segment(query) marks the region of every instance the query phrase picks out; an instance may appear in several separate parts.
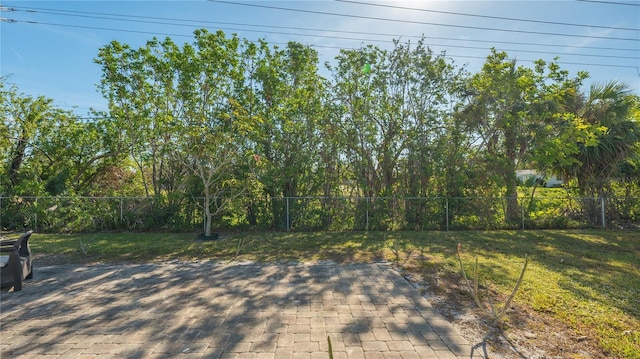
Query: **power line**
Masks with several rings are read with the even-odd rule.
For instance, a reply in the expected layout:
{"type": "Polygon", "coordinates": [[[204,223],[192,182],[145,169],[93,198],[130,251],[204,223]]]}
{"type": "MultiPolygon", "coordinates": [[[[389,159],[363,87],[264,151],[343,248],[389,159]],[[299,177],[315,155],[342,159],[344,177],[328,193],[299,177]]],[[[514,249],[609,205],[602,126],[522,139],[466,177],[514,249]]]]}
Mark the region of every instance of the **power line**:
{"type": "MultiPolygon", "coordinates": [[[[564,54],[567,56],[572,56],[595,57],[608,58],[625,59],[638,60],[638,56],[625,56],[607,55],[585,54],[564,54]]],[[[558,53],[547,51],[532,50],[512,49],[506,49],[496,48],[499,50],[509,52],[521,52],[539,54],[545,54],[558,55],[558,53]]],[[[488,49],[483,47],[455,45],[431,44],[427,43],[427,45],[431,46],[448,47],[456,48],[475,49],[488,49]]]]}
{"type": "Polygon", "coordinates": [[[516,18],[474,14],[436,10],[417,8],[408,7],[393,5],[372,3],[350,0],[335,0],[336,2],[349,3],[363,5],[380,7],[424,12],[444,14],[460,16],[473,17],[481,18],[502,20],[535,23],[568,26],[607,29],[632,31],[640,31],[638,28],[630,28],[606,26],[581,24],[561,22],[556,22],[540,20],[536,20],[516,18]]]}
{"type": "MultiPolygon", "coordinates": [[[[76,28],[97,30],[112,31],[131,33],[172,36],[179,37],[191,37],[194,35],[175,34],[126,29],[120,29],[99,27],[78,25],[31,21],[20,20],[16,20],[13,22],[20,22],[30,24],[35,24],[76,28]]],[[[587,63],[577,62],[557,61],[558,64],[605,67],[622,68],[635,68],[638,66],[609,64],[587,63]]],[[[455,55],[446,54],[447,57],[456,58],[481,59],[485,59],[485,56],[455,55]]],[[[345,47],[318,45],[308,45],[315,48],[345,49],[345,47]]],[[[275,45],[288,45],[285,43],[266,41],[268,43],[275,45]]],[[[536,60],[523,59],[519,61],[533,62],[536,60]]],[[[450,46],[448,45],[436,45],[439,46],[450,46]]],[[[467,48],[475,48],[473,47],[464,47],[467,48]]],[[[513,51],[521,51],[519,50],[510,50],[513,51]]]]}
{"type": "MultiPolygon", "coordinates": [[[[274,28],[292,30],[344,33],[351,34],[360,34],[378,36],[389,36],[397,38],[421,38],[439,40],[471,42],[479,42],[497,44],[509,44],[533,46],[538,46],[603,50],[622,51],[640,51],[640,49],[587,46],[546,44],[542,43],[526,43],[511,41],[474,40],[470,39],[468,40],[452,38],[394,34],[356,31],[336,30],[270,25],[265,25],[241,23],[171,18],[134,15],[93,12],[26,7],[17,6],[13,8],[7,8],[11,11],[25,11],[31,13],[41,13],[57,15],[90,18],[95,18],[120,21],[127,21],[178,26],[191,26],[187,24],[180,24],[163,22],[131,20],[106,17],[104,16],[112,16],[139,19],[145,19],[189,22],[200,25],[201,24],[229,25],[240,26],[274,28]],[[98,16],[74,15],[81,14],[100,15],[98,16]]],[[[316,35],[268,31],[262,30],[262,31],[232,28],[224,28],[233,31],[242,31],[304,36],[309,36],[359,41],[370,41],[375,42],[380,40],[365,39],[359,38],[349,38],[325,35],[316,35]]],[[[16,20],[6,19],[15,22],[16,20]]]]}
{"type": "MultiPolygon", "coordinates": [[[[374,39],[355,38],[327,35],[292,33],[287,32],[251,30],[234,28],[220,28],[231,31],[241,31],[287,35],[303,36],[319,38],[326,38],[343,40],[373,42],[379,42],[382,40],[374,39]]],[[[122,19],[110,17],[90,15],[85,15],[69,14],[46,11],[40,13],[86,18],[94,18],[121,21],[131,21],[141,23],[146,23],[190,27],[193,25],[183,24],[179,24],[157,21],[140,20],[122,19]]],[[[599,55],[574,53],[567,56],[599,57],[606,58],[629,59],[637,59],[637,57],[610,55],[599,55]]],[[[547,54],[558,54],[550,51],[530,50],[512,49],[502,48],[503,51],[521,52],[547,54]]],[[[434,43],[429,46],[450,47],[455,48],[478,49],[488,49],[484,47],[472,46],[454,45],[436,44],[434,43]]],[[[393,40],[386,40],[383,42],[390,42],[393,40]]],[[[13,22],[17,22],[19,20],[13,20],[13,22]]]]}
{"type": "Polygon", "coordinates": [[[542,35],[586,38],[598,39],[628,41],[640,42],[640,38],[610,37],[604,36],[569,34],[521,30],[483,27],[476,26],[447,24],[395,19],[391,19],[378,17],[359,15],[334,13],[330,12],[303,9],[287,8],[283,7],[257,4],[251,4],[220,0],[208,0],[213,2],[220,3],[243,6],[270,9],[314,14],[352,18],[404,23],[439,26],[470,29],[477,30],[498,31],[503,32],[542,35]]]}
{"type": "Polygon", "coordinates": [[[611,1],[606,1],[588,0],[576,0],[582,2],[598,3],[612,5],[617,5],[636,6],[640,6],[640,3],[617,2],[611,1]]]}
{"type": "Polygon", "coordinates": [[[96,30],[113,31],[131,33],[145,34],[154,35],[159,35],[179,37],[193,37],[193,35],[178,34],[153,31],[147,31],[127,29],[120,29],[81,25],[65,24],[45,22],[32,21],[28,20],[12,20],[12,22],[17,23],[21,23],[43,25],[55,26],[76,28],[96,30]]]}
{"type": "MultiPolygon", "coordinates": [[[[328,35],[308,34],[285,32],[271,31],[224,27],[218,27],[221,29],[232,31],[240,31],[284,35],[307,36],[344,40],[379,42],[379,39],[349,38],[345,37],[328,35]]],[[[195,25],[186,24],[163,22],[159,21],[139,20],[123,19],[101,16],[83,15],[69,14],[46,11],[39,11],[39,13],[86,18],[100,19],[141,23],[178,26],[185,27],[192,27],[195,25]]],[[[216,23],[219,24],[235,24],[241,26],[254,26],[249,24],[227,23],[216,23]]],[[[287,28],[294,30],[310,30],[312,29],[296,28],[287,28]]],[[[379,36],[395,36],[393,35],[373,34],[379,36]]],[[[13,22],[20,22],[20,20],[9,19],[13,22]]],[[[322,31],[326,32],[328,30],[312,30],[315,31],[322,31]]],[[[286,28],[288,27],[274,26],[280,28],[286,28]]],[[[206,21],[202,23],[212,23],[207,21],[206,21]]]]}
{"type": "MultiPolygon", "coordinates": [[[[540,20],[536,20],[475,14],[468,14],[464,13],[407,7],[391,5],[387,5],[363,2],[351,0],[333,0],[338,2],[358,4],[372,6],[401,9],[425,12],[439,13],[463,16],[496,19],[512,21],[537,23],[559,25],[579,27],[608,29],[619,30],[640,31],[640,28],[631,28],[583,24],[578,24],[562,22],[555,22],[540,20]]],[[[176,21],[189,22],[195,22],[197,20],[186,19],[133,15],[82,11],[72,10],[62,10],[46,8],[16,6],[9,8],[0,8],[3,11],[15,11],[21,9],[28,12],[43,12],[50,11],[83,14],[103,15],[147,19],[176,21]]],[[[299,29],[301,28],[282,26],[245,24],[222,22],[202,20],[196,22],[202,23],[251,26],[290,29],[299,29]]],[[[327,31],[323,29],[308,29],[316,31],[327,31]]],[[[350,31],[339,31],[349,33],[359,33],[350,31]]]]}

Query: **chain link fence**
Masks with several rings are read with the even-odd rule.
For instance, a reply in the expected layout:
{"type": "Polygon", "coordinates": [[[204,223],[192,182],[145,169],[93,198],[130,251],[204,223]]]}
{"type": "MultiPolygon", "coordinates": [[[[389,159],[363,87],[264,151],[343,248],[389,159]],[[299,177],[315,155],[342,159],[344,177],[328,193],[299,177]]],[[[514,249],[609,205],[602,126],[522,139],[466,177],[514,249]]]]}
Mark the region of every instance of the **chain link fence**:
{"type": "MultiPolygon", "coordinates": [[[[640,229],[640,198],[618,198],[524,197],[516,198],[475,197],[453,198],[438,197],[420,198],[370,197],[283,197],[279,198],[240,198],[214,219],[213,228],[220,230],[342,231],[433,230],[554,229],[591,228],[617,228],[640,229]]],[[[145,197],[0,197],[0,230],[18,230],[29,228],[44,232],[90,232],[115,230],[132,231],[203,231],[203,198],[170,202],[165,199],[145,197]]]]}

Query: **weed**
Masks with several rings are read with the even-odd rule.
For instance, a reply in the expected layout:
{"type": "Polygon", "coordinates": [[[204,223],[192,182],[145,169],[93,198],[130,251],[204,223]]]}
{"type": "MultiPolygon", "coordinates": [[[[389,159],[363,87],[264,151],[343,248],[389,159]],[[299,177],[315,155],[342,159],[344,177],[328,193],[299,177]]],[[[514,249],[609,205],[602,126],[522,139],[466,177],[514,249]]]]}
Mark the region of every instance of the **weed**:
{"type": "Polygon", "coordinates": [[[83,239],[79,239],[80,244],[80,248],[83,254],[86,256],[88,252],[87,251],[87,245],[81,240],[83,239]]]}
{"type": "Polygon", "coordinates": [[[488,305],[483,304],[480,298],[479,287],[478,264],[478,258],[476,257],[473,276],[473,286],[466,275],[460,254],[461,244],[458,242],[457,251],[457,256],[459,263],[466,285],[476,304],[479,308],[489,315],[494,323],[498,323],[505,314],[507,309],[509,306],[522,282],[526,270],[528,265],[528,256],[525,256],[525,261],[519,277],[509,297],[500,310],[498,311],[491,300],[491,298],[488,287],[485,282],[485,288],[487,292],[487,301],[488,305]]]}
{"type": "Polygon", "coordinates": [[[237,244],[236,251],[234,256],[234,260],[237,259],[238,256],[241,250],[244,246],[246,242],[246,238],[245,237],[241,237],[238,241],[238,246],[237,244]]]}
{"type": "Polygon", "coordinates": [[[398,240],[396,239],[391,239],[388,245],[387,246],[391,251],[393,254],[393,258],[394,256],[393,262],[397,264],[399,262],[400,258],[401,245],[400,245],[398,240]]]}

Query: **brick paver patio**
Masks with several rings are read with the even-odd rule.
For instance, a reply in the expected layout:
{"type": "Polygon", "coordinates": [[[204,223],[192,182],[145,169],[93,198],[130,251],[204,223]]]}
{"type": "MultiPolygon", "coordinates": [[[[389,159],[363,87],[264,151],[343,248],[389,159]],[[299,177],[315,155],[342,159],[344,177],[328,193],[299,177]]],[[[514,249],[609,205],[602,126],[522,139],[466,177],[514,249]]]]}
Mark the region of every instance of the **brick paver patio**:
{"type": "Polygon", "coordinates": [[[390,266],[382,263],[341,265],[329,263],[314,264],[200,263],[171,262],[163,264],[143,264],[36,267],[34,280],[26,282],[22,291],[0,295],[0,358],[329,358],[327,337],[330,337],[335,358],[468,358],[472,347],[418,292],[390,266]]]}

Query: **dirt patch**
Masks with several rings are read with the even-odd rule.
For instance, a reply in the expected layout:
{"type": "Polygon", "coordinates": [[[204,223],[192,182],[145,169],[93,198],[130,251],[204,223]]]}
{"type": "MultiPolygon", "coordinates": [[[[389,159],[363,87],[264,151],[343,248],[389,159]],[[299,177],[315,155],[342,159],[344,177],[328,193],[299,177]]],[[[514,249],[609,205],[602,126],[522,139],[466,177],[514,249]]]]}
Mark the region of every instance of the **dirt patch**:
{"type": "MultiPolygon", "coordinates": [[[[610,354],[604,353],[594,336],[579,334],[572,328],[549,315],[512,303],[501,323],[492,323],[489,317],[480,310],[456,273],[444,273],[435,268],[431,270],[407,266],[396,268],[406,279],[422,292],[425,298],[474,346],[474,358],[483,358],[486,352],[491,359],[526,358],[530,359],[565,358],[581,359],[592,358],[613,358],[610,354]]],[[[493,303],[504,302],[506,298],[501,298],[494,293],[493,303]]]]}

